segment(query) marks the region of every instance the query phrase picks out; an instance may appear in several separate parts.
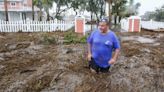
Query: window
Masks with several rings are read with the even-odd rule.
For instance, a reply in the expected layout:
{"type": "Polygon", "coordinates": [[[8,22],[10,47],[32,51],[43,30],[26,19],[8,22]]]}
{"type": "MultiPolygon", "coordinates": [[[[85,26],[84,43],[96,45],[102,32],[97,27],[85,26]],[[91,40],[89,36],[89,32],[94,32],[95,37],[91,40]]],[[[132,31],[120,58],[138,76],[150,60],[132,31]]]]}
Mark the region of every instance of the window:
{"type": "Polygon", "coordinates": [[[29,0],[24,0],[24,4],[25,4],[29,3],[27,1],[29,0]]]}
{"type": "Polygon", "coordinates": [[[12,2],[9,4],[13,7],[17,6],[16,5],[16,2],[12,2]]]}
{"type": "Polygon", "coordinates": [[[4,2],[0,2],[0,5],[4,5],[4,2]]]}

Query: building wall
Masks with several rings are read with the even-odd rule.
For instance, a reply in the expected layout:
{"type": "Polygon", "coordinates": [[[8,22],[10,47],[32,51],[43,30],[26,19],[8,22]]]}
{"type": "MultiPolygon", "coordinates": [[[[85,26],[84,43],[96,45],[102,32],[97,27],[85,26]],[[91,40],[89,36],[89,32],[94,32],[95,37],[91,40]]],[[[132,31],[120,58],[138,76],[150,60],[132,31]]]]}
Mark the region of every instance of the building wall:
{"type": "Polygon", "coordinates": [[[28,2],[27,1],[27,6],[31,7],[32,5],[32,0],[27,0],[28,2]]]}
{"type": "MultiPolygon", "coordinates": [[[[14,2],[8,2],[7,5],[9,11],[11,9],[14,10],[22,9],[23,5],[23,3],[21,2],[16,1],[14,2]]],[[[2,9],[6,9],[4,7],[4,4],[0,4],[0,8],[2,9]]],[[[1,1],[1,3],[2,3],[2,2],[1,1]]]]}
{"type": "MultiPolygon", "coordinates": [[[[20,21],[25,20],[25,15],[26,17],[26,19],[28,19],[32,20],[32,12],[28,12],[24,13],[20,12],[8,12],[9,20],[10,21],[20,21]]],[[[5,14],[2,12],[0,12],[0,20],[5,20],[5,14]]],[[[38,20],[38,16],[39,15],[35,14],[35,20],[38,20]]]]}
{"type": "MultiPolygon", "coordinates": [[[[32,0],[23,0],[23,2],[21,1],[8,1],[7,6],[9,11],[11,8],[13,10],[17,10],[21,9],[25,6],[26,7],[32,7],[32,0]],[[14,5],[13,6],[13,4],[14,4],[14,5]]],[[[4,2],[0,1],[0,8],[3,9],[4,9],[4,2]]]]}
{"type": "MultiPolygon", "coordinates": [[[[31,21],[32,19],[32,9],[30,9],[32,6],[32,0],[22,0],[18,1],[8,1],[7,5],[8,9],[9,22],[10,21],[16,21],[20,20],[20,21],[25,19],[25,14],[26,16],[26,20],[28,17],[31,21]],[[27,13],[22,13],[22,12],[26,12],[27,13]]],[[[4,2],[2,1],[0,1],[0,20],[5,20],[5,16],[4,12],[5,10],[4,6],[4,2]]],[[[36,13],[35,15],[35,19],[38,20],[38,17],[36,13]]]]}

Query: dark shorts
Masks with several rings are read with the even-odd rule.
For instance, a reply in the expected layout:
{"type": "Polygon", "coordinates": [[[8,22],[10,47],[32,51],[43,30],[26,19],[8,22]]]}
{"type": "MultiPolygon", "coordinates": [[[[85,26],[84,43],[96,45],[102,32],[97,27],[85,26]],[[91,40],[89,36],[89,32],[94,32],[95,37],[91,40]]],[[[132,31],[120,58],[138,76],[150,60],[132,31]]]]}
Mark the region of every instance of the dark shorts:
{"type": "Polygon", "coordinates": [[[109,72],[109,70],[110,66],[106,68],[99,67],[95,62],[93,58],[92,58],[90,62],[89,60],[89,68],[90,68],[94,69],[98,74],[100,72],[105,73],[109,72]]]}

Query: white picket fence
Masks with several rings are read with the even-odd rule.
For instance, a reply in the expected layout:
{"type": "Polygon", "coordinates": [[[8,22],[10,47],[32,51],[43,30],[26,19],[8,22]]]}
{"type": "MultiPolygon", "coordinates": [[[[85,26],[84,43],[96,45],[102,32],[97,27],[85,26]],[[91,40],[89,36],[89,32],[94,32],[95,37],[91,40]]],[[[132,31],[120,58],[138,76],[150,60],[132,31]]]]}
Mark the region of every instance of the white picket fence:
{"type": "Polygon", "coordinates": [[[153,30],[164,29],[164,22],[160,22],[152,21],[141,21],[141,27],[145,29],[153,30]]]}
{"type": "Polygon", "coordinates": [[[0,32],[20,32],[18,31],[27,32],[50,32],[58,30],[63,31],[65,31],[73,27],[74,25],[74,21],[61,21],[57,20],[49,21],[29,21],[31,20],[25,21],[1,21],[0,19],[0,32]]]}

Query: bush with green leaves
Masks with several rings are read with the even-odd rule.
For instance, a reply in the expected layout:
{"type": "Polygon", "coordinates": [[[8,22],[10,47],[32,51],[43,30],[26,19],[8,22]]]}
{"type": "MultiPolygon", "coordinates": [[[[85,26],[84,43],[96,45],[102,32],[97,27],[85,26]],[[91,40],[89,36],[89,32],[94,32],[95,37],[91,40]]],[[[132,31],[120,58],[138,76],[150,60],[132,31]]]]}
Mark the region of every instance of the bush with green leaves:
{"type": "Polygon", "coordinates": [[[73,43],[86,43],[87,36],[81,36],[77,34],[74,32],[69,32],[65,34],[64,37],[64,43],[68,44],[73,43]]]}
{"type": "Polygon", "coordinates": [[[58,42],[58,37],[54,35],[43,34],[43,36],[41,40],[41,43],[46,45],[57,44],[58,42]]]}

